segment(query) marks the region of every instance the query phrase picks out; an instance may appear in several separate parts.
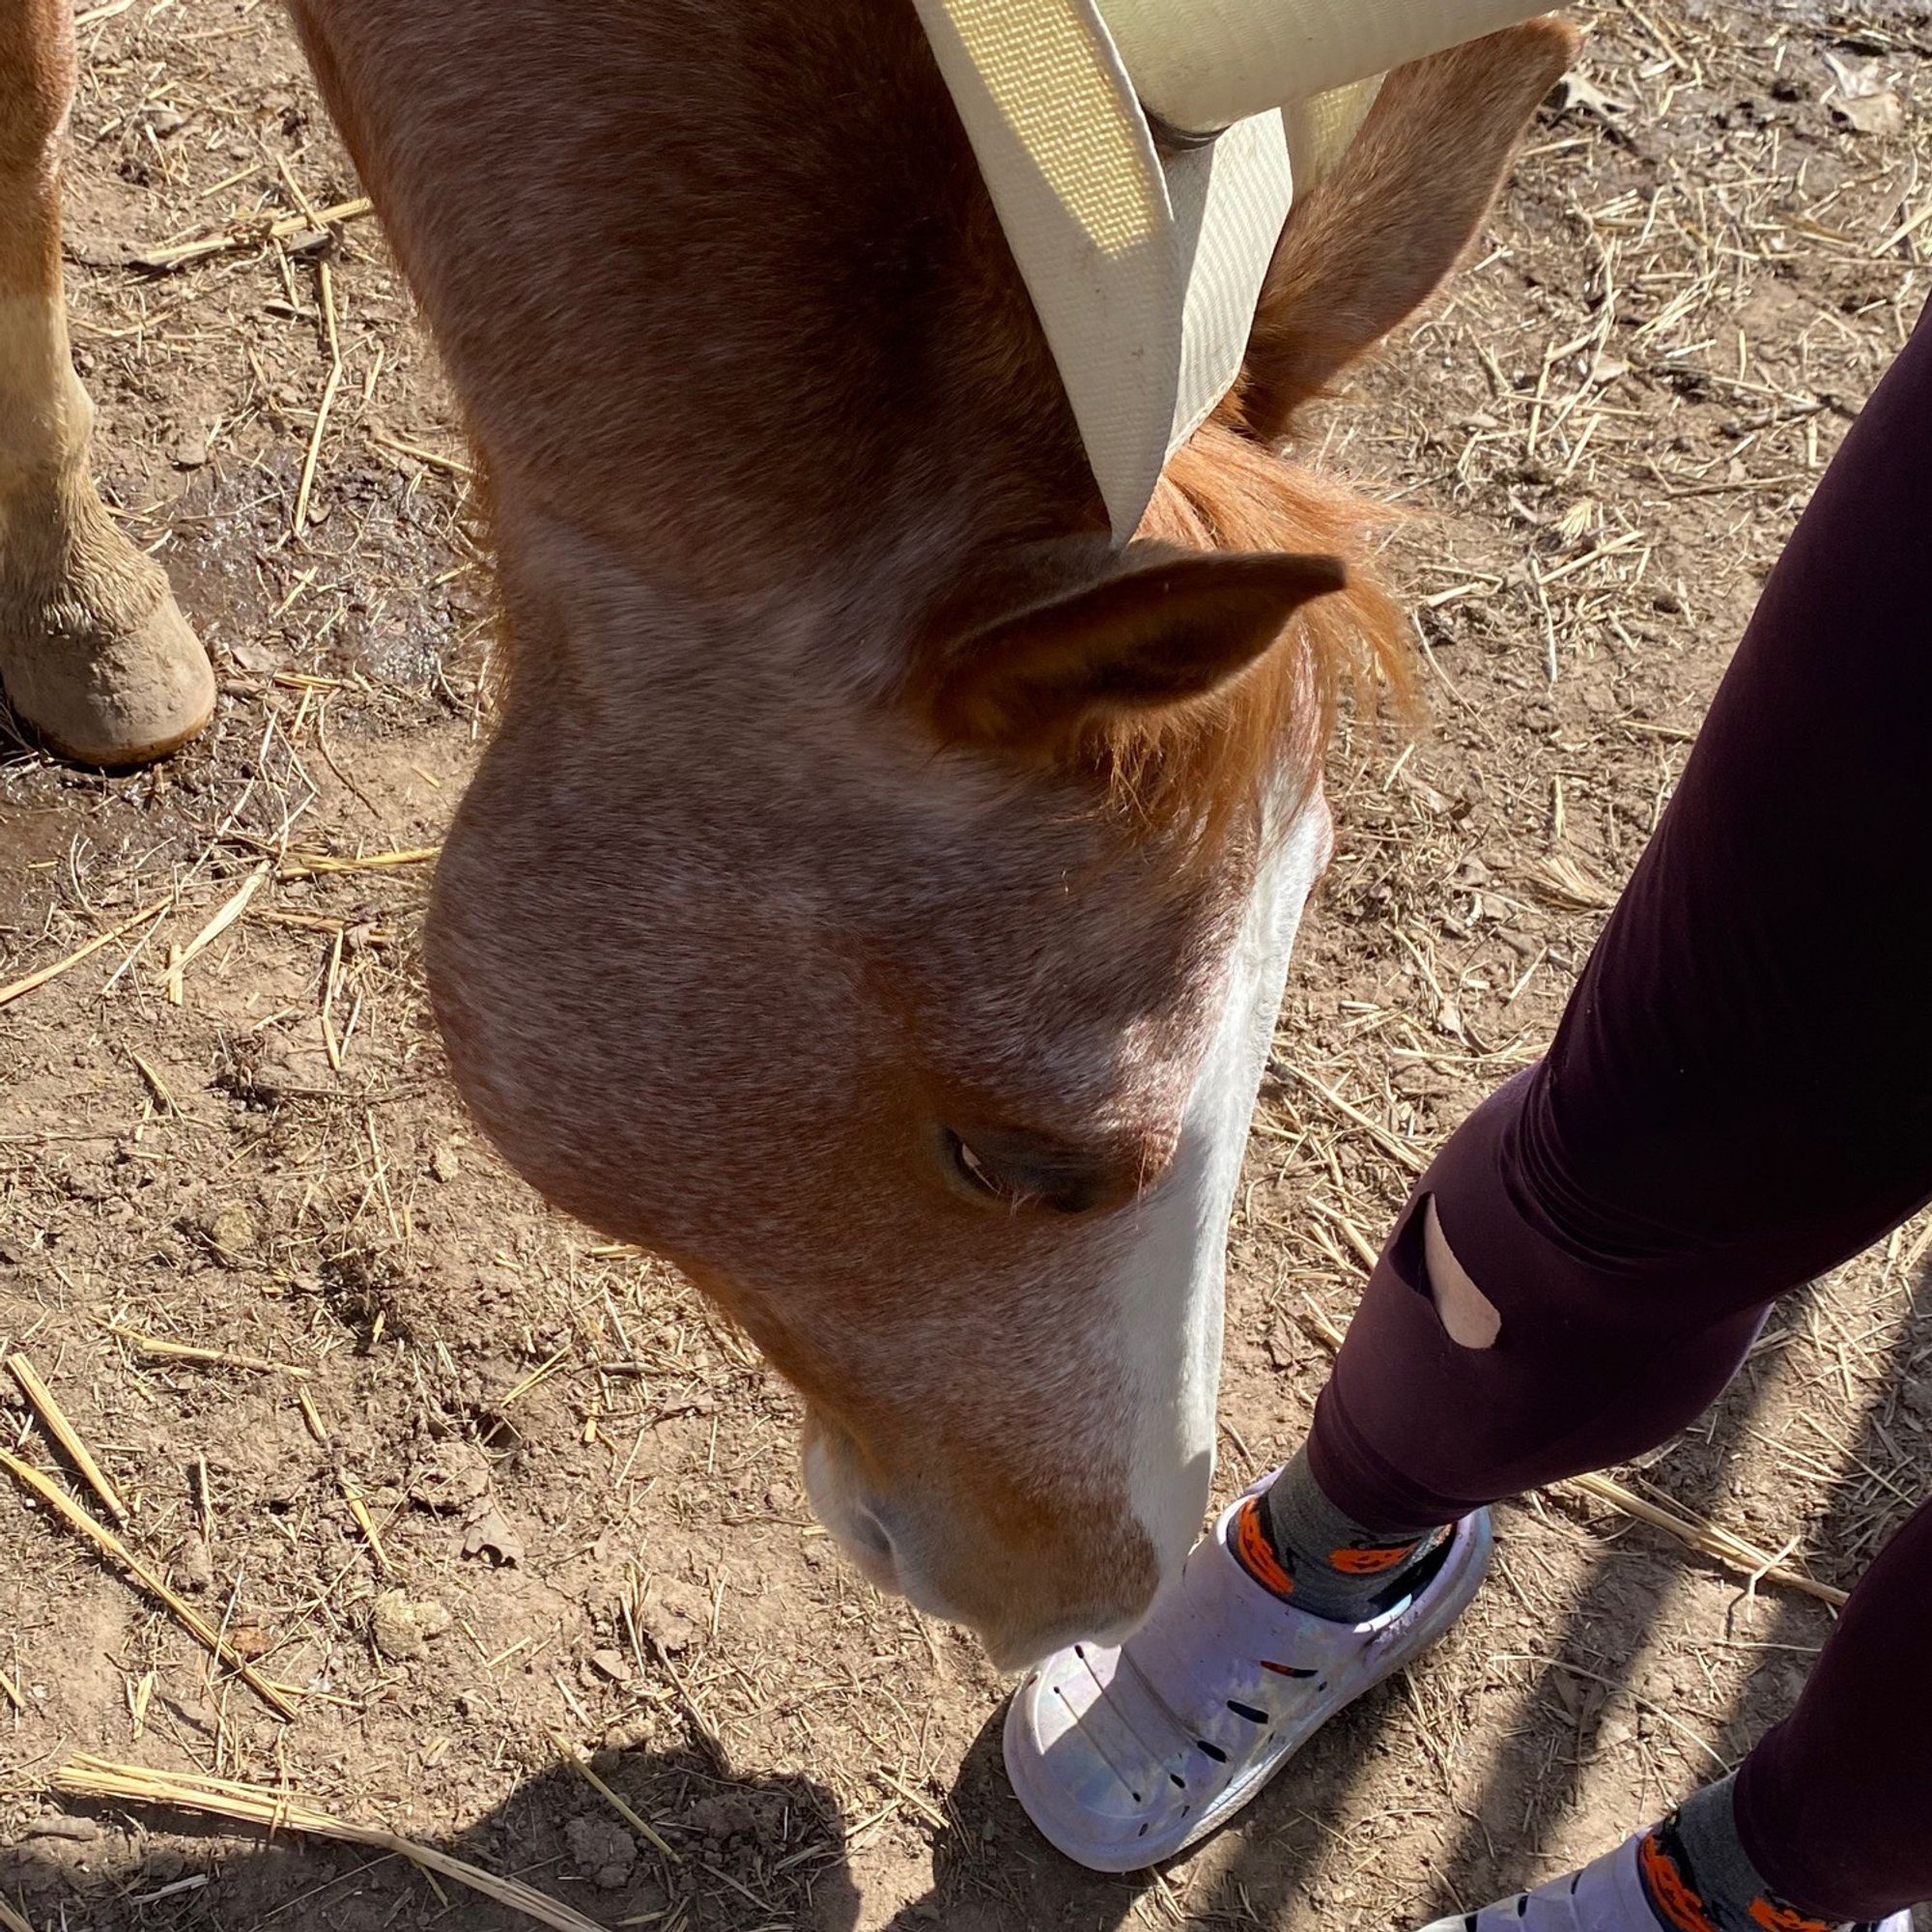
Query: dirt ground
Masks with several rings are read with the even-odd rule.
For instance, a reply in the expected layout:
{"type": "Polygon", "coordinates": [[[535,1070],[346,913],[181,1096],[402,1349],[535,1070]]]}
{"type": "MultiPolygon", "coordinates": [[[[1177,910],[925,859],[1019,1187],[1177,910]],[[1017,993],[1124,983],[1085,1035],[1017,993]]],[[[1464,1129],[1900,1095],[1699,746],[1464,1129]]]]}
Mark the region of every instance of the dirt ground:
{"type": "MultiPolygon", "coordinates": [[[[426,1013],[415,953],[429,856],[487,724],[488,592],[445,391],[371,220],[323,212],[358,194],[274,7],[260,0],[86,3],[67,245],[77,355],[99,410],[99,469],[126,526],[164,559],[219,664],[219,725],[162,770],[103,780],[8,742],[0,760],[0,983],[105,944],[0,1011],[0,1338],[36,1363],[127,1502],[129,1545],[301,1706],[286,1725],[118,1569],[0,1476],[0,1890],[38,1931],[524,1926],[531,1921],[377,1850],[53,1795],[49,1779],[75,1752],[268,1783],[525,1880],[608,1925],[693,1928],[1404,1927],[1564,1868],[1726,1765],[1789,1703],[1832,1615],[1813,1588],[1846,1585],[1925,1486],[1932,1436],[1932,1223],[1918,1223],[1786,1309],[1708,1421],[1620,1481],[1797,1572],[1781,1584],[1570,1486],[1505,1508],[1495,1578],[1441,1651],[1341,1719],[1229,1833],[1158,1876],[1101,1880],[1050,1854],[1007,1794],[996,1750],[1002,1685],[969,1639],[876,1598],[830,1550],[802,1501],[788,1395],[673,1275],[546,1210],[478,1142],[454,1099],[426,1013]],[[572,1766],[578,1754],[663,1842],[647,1843],[572,1766]]],[[[1858,8],[1618,0],[1593,11],[1585,77],[1544,111],[1495,222],[1450,298],[1328,412],[1309,453],[1408,509],[1386,568],[1416,618],[1431,727],[1413,747],[1366,728],[1336,748],[1340,853],[1303,936],[1233,1235],[1221,1493],[1293,1449],[1371,1251],[1415,1165],[1487,1088],[1536,1055],[1800,505],[1927,293],[1932,180],[1932,12],[1898,0],[1858,8]]],[[[0,1442],[93,1503],[9,1384],[0,1390],[0,1442]]]]}

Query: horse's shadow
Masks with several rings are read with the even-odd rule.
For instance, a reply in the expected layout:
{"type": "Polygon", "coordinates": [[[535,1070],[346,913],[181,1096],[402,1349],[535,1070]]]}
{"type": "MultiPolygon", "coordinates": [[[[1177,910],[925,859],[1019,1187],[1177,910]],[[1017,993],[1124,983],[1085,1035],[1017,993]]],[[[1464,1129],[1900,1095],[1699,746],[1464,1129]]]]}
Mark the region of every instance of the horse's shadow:
{"type": "MultiPolygon", "coordinates": [[[[931,1884],[874,1853],[863,1832],[854,1846],[833,1793],[802,1775],[722,1776],[715,1751],[697,1744],[600,1755],[592,1765],[623,1799],[667,1833],[674,1861],[638,1845],[603,1797],[563,1765],[539,1774],[440,1848],[498,1874],[515,1875],[605,1926],[686,1932],[1114,1932],[1131,1919],[1282,1924],[1314,1910],[1334,1860],[1348,1857],[1342,1830],[1400,1719],[1391,1684],[1339,1717],[1207,1856],[1181,1872],[1113,1878],[1084,1872],[1049,1849],[1018,1808],[1000,1761],[1001,1710],[987,1719],[944,1800],[949,1823],[933,1842],[931,1884]],[[636,1846],[620,1883],[600,1886],[596,1848],[636,1846]]],[[[0,1897],[24,1905],[29,1924],[118,1932],[384,1932],[437,1926],[467,1932],[525,1932],[535,1921],[443,1880],[440,1889],[405,1859],[285,1834],[235,1851],[235,1827],[185,1825],[180,1814],[72,1804],[54,1831],[0,1849],[0,1897]]],[[[1667,1602],[1669,1577],[1706,1562],[1656,1537],[1598,1549],[1560,1626],[1534,1634],[1547,1662],[1530,1705],[1479,1754],[1474,1784],[1458,1792],[1460,1817],[1433,1861],[1434,1894],[1417,1898],[1406,1923],[1479,1903],[1527,1875],[1582,1776],[1584,1752],[1547,1748],[1565,1724],[1552,1685],[1573,1654],[1599,1670],[1606,1657],[1637,1658],[1667,1602]]],[[[1717,1502],[1728,1468],[1761,1420],[1767,1363],[1754,1361],[1714,1410],[1650,1472],[1689,1508],[1717,1502]]],[[[1693,1781],[1736,1757],[1789,1698],[1792,1684],[1760,1672],[1714,1734],[1713,1763],[1688,1766],[1693,1781]]],[[[1813,1648],[1830,1625],[1816,1605],[1784,1599],[1768,1648],[1813,1648]]],[[[1898,1383],[1878,1390],[1853,1469],[1882,1464],[1898,1383]]],[[[1932,1270],[1925,1271],[1895,1347],[1900,1371],[1923,1345],[1932,1320],[1932,1270]]],[[[1868,1511],[1849,1474],[1826,1507],[1833,1529],[1868,1511]]],[[[1781,1319],[1802,1317],[1800,1296],[1781,1319]]]]}
{"type": "MultiPolygon", "coordinates": [[[[813,1779],[791,1775],[723,1777],[704,1748],[603,1753],[591,1761],[603,1778],[664,1833],[677,1856],[668,1861],[637,1840],[603,1798],[562,1764],[533,1776],[465,1831],[417,1840],[499,1876],[515,1877],[605,1927],[648,1927],[653,1932],[1112,1932],[1130,1918],[1143,1893],[1167,1882],[1151,1875],[1104,1878],[1068,1863],[1039,1839],[1012,1798],[1000,1759],[1000,1711],[986,1721],[945,1801],[952,1823],[933,1845],[931,1885],[882,1884],[872,1857],[849,1849],[836,1799],[813,1779]],[[616,1846],[629,1867],[619,1876],[594,1870],[599,1847],[616,1846]]],[[[442,1877],[435,1879],[402,1856],[287,1833],[249,1838],[247,1829],[163,1810],[72,1801],[0,1854],[0,1897],[22,1911],[34,1932],[52,1925],[99,1932],[401,1932],[432,1927],[463,1932],[527,1932],[538,1921],[442,1877]]],[[[1314,1864],[1325,1841],[1321,1819],[1350,1788],[1376,1741],[1375,1700],[1332,1727],[1297,1780],[1294,1804],[1269,1821],[1274,1880],[1293,1884],[1298,1860],[1314,1864]]]]}
{"type": "MultiPolygon", "coordinates": [[[[506,1800],[456,1834],[415,1840],[499,1877],[512,1877],[603,1927],[649,1927],[656,1932],[737,1932],[782,1927],[804,1932],[853,1932],[861,1913],[836,1801],[825,1787],[798,1775],[720,1776],[709,1751],[685,1746],[667,1751],[600,1752],[590,1763],[614,1791],[661,1830],[672,1857],[654,1852],[578,1774],[560,1763],[519,1783],[506,1800]]],[[[197,1820],[180,1812],[71,1800],[62,1812],[29,1824],[25,1837],[0,1851],[0,1899],[24,1912],[28,1925],[105,1932],[400,1932],[435,1927],[449,1932],[531,1932],[540,1920],[394,1853],[289,1833],[249,1837],[250,1827],[197,1820]]]]}

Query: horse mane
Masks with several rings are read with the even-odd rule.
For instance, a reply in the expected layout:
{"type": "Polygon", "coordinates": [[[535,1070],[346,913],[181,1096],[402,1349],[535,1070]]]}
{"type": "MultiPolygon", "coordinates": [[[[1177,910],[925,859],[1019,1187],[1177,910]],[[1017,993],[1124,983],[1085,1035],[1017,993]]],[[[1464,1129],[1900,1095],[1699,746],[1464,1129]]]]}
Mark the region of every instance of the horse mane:
{"type": "Polygon", "coordinates": [[[1203,551],[1276,551],[1335,555],[1349,568],[1346,587],[1298,610],[1281,639],[1243,673],[1203,698],[1156,712],[1122,712],[1096,725],[1079,753],[1102,779],[1106,808],[1136,833],[1211,855],[1256,809],[1270,784],[1286,784],[1291,803],[1301,803],[1316,787],[1344,699],[1373,710],[1386,697],[1406,711],[1413,697],[1407,621],[1366,565],[1372,534],[1392,513],[1349,487],[1283,460],[1217,412],[1171,458],[1137,535],[1203,551]]]}

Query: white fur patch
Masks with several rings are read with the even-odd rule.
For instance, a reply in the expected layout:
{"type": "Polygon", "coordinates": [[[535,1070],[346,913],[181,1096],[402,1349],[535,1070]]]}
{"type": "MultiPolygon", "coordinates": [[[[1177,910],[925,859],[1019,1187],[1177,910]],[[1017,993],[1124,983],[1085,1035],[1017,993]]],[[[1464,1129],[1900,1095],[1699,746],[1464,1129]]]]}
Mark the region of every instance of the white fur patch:
{"type": "Polygon", "coordinates": [[[1209,1492],[1216,1440],[1215,1408],[1221,1351],[1226,1235],[1258,1088],[1269,1052],[1289,961],[1306,900],[1329,857],[1331,833],[1326,803],[1318,792],[1288,830],[1257,886],[1227,966],[1220,1019],[1193,1087],[1176,1157],[1146,1202],[1132,1254],[1112,1284],[1113,1334],[1126,1353],[1131,1505],[1158,1553],[1164,1580],[1175,1573],[1198,1534],[1209,1492]]]}

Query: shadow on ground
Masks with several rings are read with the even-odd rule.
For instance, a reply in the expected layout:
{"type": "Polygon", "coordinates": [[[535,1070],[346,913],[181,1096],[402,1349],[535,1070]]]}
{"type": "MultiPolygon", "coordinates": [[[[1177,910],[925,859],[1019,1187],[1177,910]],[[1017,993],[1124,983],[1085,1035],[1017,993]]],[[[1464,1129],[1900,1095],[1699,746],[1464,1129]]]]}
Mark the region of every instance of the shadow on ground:
{"type": "MultiPolygon", "coordinates": [[[[440,1848],[497,1873],[516,1876],[607,1927],[650,1926],[657,1932],[1116,1932],[1164,1880],[1091,1875],[1058,1857],[1034,1833],[1006,1784],[997,1712],[983,1725],[947,1796],[928,1889],[895,1912],[866,1909],[835,1798],[804,1776],[724,1776],[711,1748],[601,1753],[595,1766],[617,1794],[663,1828],[678,1856],[669,1861],[635,1839],[600,1795],[561,1765],[525,1781],[506,1802],[440,1848]]],[[[521,1932],[532,1919],[425,1873],[399,1856],[287,1836],[238,1851],[229,1827],[111,1805],[73,1804],[0,1857],[0,1893],[25,1906],[30,1925],[77,1932],[375,1932],[447,1925],[468,1932],[521,1932]]],[[[1538,1866],[1591,1761],[1591,1714],[1634,1687],[1605,1660],[1637,1660],[1669,1604],[1668,1574],[1704,1561],[1645,1530],[1652,1541],[1636,1565],[1623,1543],[1603,1545],[1559,1628],[1525,1633],[1520,1652],[1540,1660],[1516,1715],[1492,1713],[1476,1794],[1463,1804],[1416,1918],[1466,1910],[1512,1889],[1538,1866]]],[[[1388,1685],[1344,1715],[1217,1845],[1184,1903],[1188,1922],[1265,1925],[1321,1916],[1346,1848],[1339,1826],[1378,1756],[1399,1747],[1388,1685]]],[[[1911,1360],[1932,1337],[1932,1270],[1916,1283],[1913,1305],[1829,1505],[1823,1544],[1864,1560],[1909,1507],[1883,1470],[1898,1463],[1894,1428],[1911,1360]]],[[[1787,1594],[1756,1641],[1763,1660],[1710,1734],[1705,1774],[1730,1766],[1793,1701],[1830,1621],[1817,1604],[1787,1594]]],[[[1768,1358],[1749,1364],[1702,1426],[1683,1437],[1648,1473],[1683,1508],[1721,1515],[1727,1469],[1761,1421],[1774,1378],[1768,1358]]],[[[1810,1290],[1781,1311],[1779,1321],[1803,1321],[1810,1290]]]]}
{"type": "MultiPolygon", "coordinates": [[[[722,1778],[706,1750],[600,1753],[593,1763],[614,1791],[660,1823],[677,1857],[668,1861],[638,1840],[600,1795],[562,1764],[527,1779],[500,1805],[455,1837],[422,1841],[498,1875],[514,1877],[604,1926],[651,1926],[662,1932],[737,1932],[753,1927],[798,1927],[803,1932],[853,1932],[860,1902],[845,1858],[837,1805],[827,1790],[803,1776],[722,1778]]],[[[0,1895],[21,1906],[38,1932],[395,1932],[439,1926],[454,1932],[528,1932],[538,1921],[389,1853],[289,1835],[235,1846],[246,1827],[185,1819],[181,1812],[73,1801],[11,1851],[0,1848],[0,1895]]]]}

